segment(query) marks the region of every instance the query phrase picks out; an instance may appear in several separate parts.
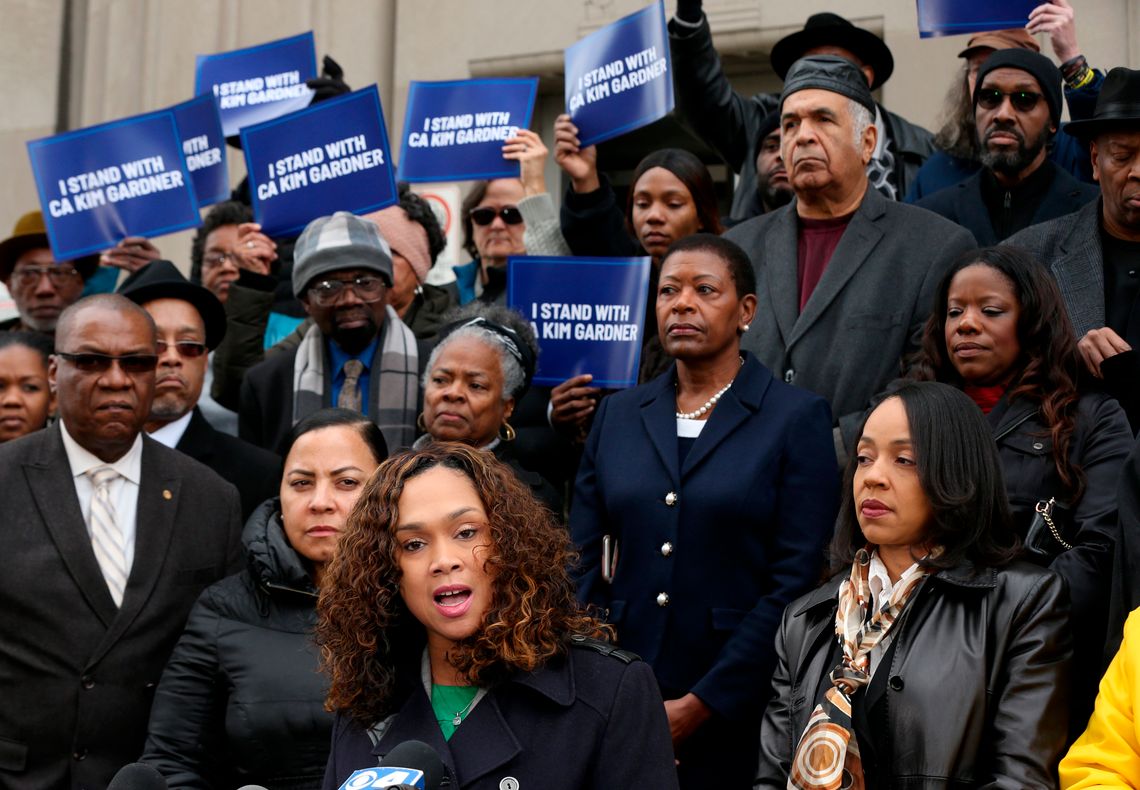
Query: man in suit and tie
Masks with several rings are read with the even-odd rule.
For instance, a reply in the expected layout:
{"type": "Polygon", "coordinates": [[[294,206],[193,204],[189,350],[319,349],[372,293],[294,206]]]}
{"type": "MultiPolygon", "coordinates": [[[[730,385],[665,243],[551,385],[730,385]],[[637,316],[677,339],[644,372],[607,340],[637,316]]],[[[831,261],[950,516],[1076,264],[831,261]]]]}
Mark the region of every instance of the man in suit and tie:
{"type": "Polygon", "coordinates": [[[264,501],[277,495],[282,472],[282,461],[275,454],[217,430],[207,420],[199,408],[209,360],[207,352],[216,349],[225,336],[227,324],[225,311],[220,301],[206,288],[188,281],[171,261],[156,260],[133,273],[119,288],[119,293],[146,309],[157,325],[159,358],[156,376],[156,391],[145,430],[156,441],[180,451],[209,467],[238,488],[242,503],[243,521],[264,501]]]}
{"type": "Polygon", "coordinates": [[[1133,430],[1140,430],[1140,361],[1136,349],[1140,344],[1140,71],[1117,67],[1105,79],[1092,118],[1067,124],[1063,130],[1089,145],[1094,175],[1101,188],[1101,198],[1068,215],[1027,228],[1006,241],[1027,249],[1050,268],[1059,285],[1088,371],[1125,407],[1133,430]]]}
{"type": "Polygon", "coordinates": [[[741,344],[784,380],[824,396],[837,420],[835,432],[837,457],[844,458],[858,424],[872,398],[899,374],[902,355],[917,348],[939,278],[956,257],[975,246],[971,233],[926,210],[888,200],[870,185],[865,167],[876,147],[875,104],[862,72],[846,58],[816,54],[799,60],[789,68],[780,104],[782,157],[796,196],[790,204],[737,225],[724,235],[747,251],[757,272],[758,312],[741,344]]]}
{"type": "Polygon", "coordinates": [[[12,790],[104,788],[120,767],[137,759],[143,746],[153,691],[194,600],[205,586],[239,569],[240,508],[236,490],[207,467],[140,434],[152,400],[157,359],[155,326],[146,311],[119,295],[99,295],[80,300],[61,314],[48,378],[58,400],[60,424],[0,446],[0,488],[3,492],[4,528],[0,532],[0,550],[8,561],[0,585],[0,786],[12,790]]]}

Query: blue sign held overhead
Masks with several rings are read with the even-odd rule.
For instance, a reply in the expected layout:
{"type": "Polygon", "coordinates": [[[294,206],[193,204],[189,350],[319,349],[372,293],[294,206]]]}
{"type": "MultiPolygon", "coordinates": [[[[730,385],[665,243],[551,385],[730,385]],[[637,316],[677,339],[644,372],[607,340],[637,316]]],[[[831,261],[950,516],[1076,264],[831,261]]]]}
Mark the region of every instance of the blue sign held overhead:
{"type": "Polygon", "coordinates": [[[602,142],[654,122],[673,110],[674,100],[669,41],[663,2],[659,0],[652,5],[617,21],[583,38],[565,51],[565,98],[567,111],[578,128],[580,142],[583,147],[602,142]]]}
{"type": "Polygon", "coordinates": [[[182,149],[200,206],[209,205],[227,199],[230,194],[225,141],[215,98],[208,93],[172,108],[182,141],[182,149]]]}
{"type": "Polygon", "coordinates": [[[637,385],[650,273],[650,258],[511,257],[508,262],[508,303],[534,324],[541,351],[534,380],[539,386],[554,386],[579,373],[593,374],[592,385],[610,388],[625,388],[637,385]]]}
{"type": "Polygon", "coordinates": [[[924,38],[955,35],[1024,27],[1028,21],[1030,11],[1040,4],[1041,0],[917,0],[918,21],[920,37],[924,38]]]}
{"type": "Polygon", "coordinates": [[[411,182],[434,182],[518,177],[520,170],[518,162],[504,159],[501,150],[505,140],[514,136],[518,129],[530,127],[538,84],[538,78],[494,78],[443,82],[411,82],[399,166],[399,179],[411,182]]]}
{"type": "Polygon", "coordinates": [[[129,235],[155,237],[201,224],[193,183],[184,158],[182,141],[173,110],[162,110],[28,142],[28,150],[51,248],[58,259],[67,260],[108,249],[129,235]]]}
{"type": "Polygon", "coordinates": [[[314,34],[310,32],[300,35],[230,52],[197,56],[195,74],[195,96],[211,92],[218,100],[224,134],[228,137],[237,135],[241,128],[266,121],[309,106],[313,92],[304,82],[317,76],[314,34]]]}
{"type": "Polygon", "coordinates": [[[278,119],[242,129],[241,138],[248,171],[254,217],[268,235],[286,236],[298,233],[312,220],[342,210],[361,214],[381,209],[398,201],[387,132],[377,89],[375,85],[325,101],[278,119]]]}

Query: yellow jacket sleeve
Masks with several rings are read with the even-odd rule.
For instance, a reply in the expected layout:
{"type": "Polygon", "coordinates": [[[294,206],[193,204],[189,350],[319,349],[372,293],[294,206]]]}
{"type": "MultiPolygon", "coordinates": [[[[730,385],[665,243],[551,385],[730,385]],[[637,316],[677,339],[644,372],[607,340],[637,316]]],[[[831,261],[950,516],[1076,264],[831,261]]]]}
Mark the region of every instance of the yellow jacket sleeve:
{"type": "Polygon", "coordinates": [[[1134,711],[1140,692],[1137,682],[1140,677],[1140,608],[1130,614],[1125,626],[1122,644],[1101,682],[1094,712],[1085,731],[1072,746],[1059,765],[1061,790],[1083,790],[1091,788],[1140,788],[1140,734],[1134,711]]]}

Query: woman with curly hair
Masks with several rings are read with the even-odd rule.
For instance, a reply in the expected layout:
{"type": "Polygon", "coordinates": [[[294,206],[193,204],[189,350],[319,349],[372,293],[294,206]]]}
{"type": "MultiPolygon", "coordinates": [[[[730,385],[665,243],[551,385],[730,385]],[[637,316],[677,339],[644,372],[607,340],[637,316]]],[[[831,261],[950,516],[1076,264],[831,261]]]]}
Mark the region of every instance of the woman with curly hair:
{"type": "Polygon", "coordinates": [[[330,684],[328,707],[337,713],[324,788],[334,790],[356,769],[374,766],[401,741],[423,740],[440,754],[454,786],[472,789],[539,786],[552,790],[576,788],[677,788],[667,722],[651,669],[634,656],[608,645],[609,629],[579,608],[567,568],[572,557],[566,535],[512,472],[490,455],[457,443],[440,443],[392,457],[377,469],[352,514],[321,589],[317,638],[330,684]]]}
{"type": "Polygon", "coordinates": [[[976,250],[962,256],[942,278],[911,377],[941,381],[962,388],[986,414],[997,444],[1016,529],[1024,542],[1026,558],[1054,569],[1067,581],[1071,596],[1076,668],[1072,704],[1074,735],[1084,729],[1104,667],[1103,653],[1117,520],[1116,483],[1133,441],[1125,414],[1115,400],[1103,394],[1078,391],[1081,360],[1060,293],[1048,270],[1019,248],[1004,246],[976,250]]]}

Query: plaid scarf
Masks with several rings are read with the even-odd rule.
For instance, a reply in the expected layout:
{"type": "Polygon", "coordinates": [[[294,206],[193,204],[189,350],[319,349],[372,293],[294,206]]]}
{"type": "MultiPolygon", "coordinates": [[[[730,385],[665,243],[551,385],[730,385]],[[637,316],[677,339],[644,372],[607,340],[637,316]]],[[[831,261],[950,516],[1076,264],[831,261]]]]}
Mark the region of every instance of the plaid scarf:
{"type": "MultiPolygon", "coordinates": [[[[370,368],[369,417],[381,429],[390,451],[410,446],[415,436],[415,422],[418,409],[419,382],[418,377],[418,348],[414,334],[404,324],[391,306],[386,306],[386,316],[379,346],[370,368]]],[[[327,354],[324,335],[314,324],[305,335],[296,352],[293,374],[293,425],[324,406],[325,396],[327,354]]]]}
{"type": "Polygon", "coordinates": [[[852,726],[851,695],[870,682],[869,659],[871,651],[886,635],[929,572],[920,565],[913,566],[896,583],[889,598],[867,619],[867,613],[873,602],[868,579],[871,556],[866,548],[856,554],[849,577],[840,586],[835,628],[843,653],[840,663],[829,675],[833,686],[826,691],[823,701],[813,710],[795,752],[787,786],[788,790],[838,790],[842,788],[863,789],[864,781],[858,744],[852,726]]]}

